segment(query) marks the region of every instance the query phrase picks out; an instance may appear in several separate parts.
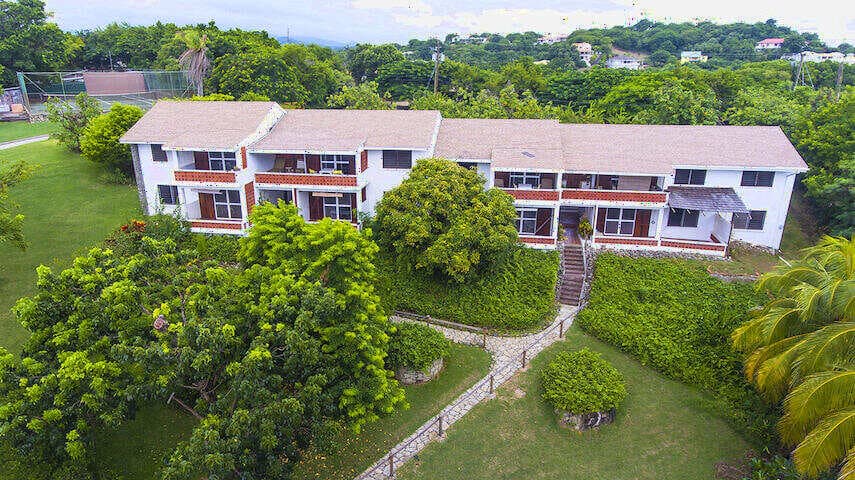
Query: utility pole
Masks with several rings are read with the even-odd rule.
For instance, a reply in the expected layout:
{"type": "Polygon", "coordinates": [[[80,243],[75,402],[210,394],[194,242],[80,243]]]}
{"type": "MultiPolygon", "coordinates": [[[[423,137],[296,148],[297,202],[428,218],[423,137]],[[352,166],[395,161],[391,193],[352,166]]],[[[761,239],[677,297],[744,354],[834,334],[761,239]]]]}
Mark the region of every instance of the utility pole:
{"type": "Polygon", "coordinates": [[[793,85],[793,91],[799,82],[804,84],[802,76],[802,71],[804,59],[804,53],[800,51],[799,56],[799,63],[797,71],[793,85]]]}
{"type": "Polygon", "coordinates": [[[440,56],[440,43],[438,38],[436,39],[435,54],[434,52],[435,58],[434,81],[433,93],[436,94],[438,93],[439,76],[440,56]]]}
{"type": "Polygon", "coordinates": [[[839,62],[838,70],[836,78],[836,99],[838,100],[840,99],[840,95],[842,83],[844,67],[844,63],[841,58],[840,64],[839,62]]]}

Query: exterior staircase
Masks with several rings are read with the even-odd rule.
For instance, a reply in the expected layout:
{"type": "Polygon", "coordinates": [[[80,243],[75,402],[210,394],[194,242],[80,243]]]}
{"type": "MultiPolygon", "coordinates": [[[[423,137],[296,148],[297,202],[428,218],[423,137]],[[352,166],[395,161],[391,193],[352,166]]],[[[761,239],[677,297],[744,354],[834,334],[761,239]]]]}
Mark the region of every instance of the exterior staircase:
{"type": "Polygon", "coordinates": [[[585,269],[582,246],[578,244],[572,244],[568,243],[564,245],[561,257],[562,261],[561,268],[562,276],[557,296],[560,303],[565,305],[578,306],[580,301],[585,274],[585,269]]]}

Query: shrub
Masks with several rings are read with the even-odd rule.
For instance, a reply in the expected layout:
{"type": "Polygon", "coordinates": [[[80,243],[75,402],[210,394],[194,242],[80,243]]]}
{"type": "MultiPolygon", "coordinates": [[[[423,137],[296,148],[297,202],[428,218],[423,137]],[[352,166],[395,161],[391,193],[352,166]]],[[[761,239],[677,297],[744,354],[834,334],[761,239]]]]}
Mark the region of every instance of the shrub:
{"type": "Polygon", "coordinates": [[[143,116],[143,112],[139,107],[114,103],[108,113],[99,116],[92,119],[83,131],[80,142],[81,155],[88,160],[99,164],[110,170],[119,170],[131,175],[133,169],[129,145],[119,144],[119,138],[143,116]]]}
{"type": "Polygon", "coordinates": [[[667,375],[710,392],[714,397],[705,405],[716,413],[728,419],[735,428],[754,441],[769,444],[775,441],[775,415],[756,394],[743,376],[741,358],[731,347],[730,334],[744,319],[748,310],[758,304],[758,298],[751,284],[727,283],[711,277],[701,265],[673,259],[630,258],[604,253],[597,258],[589,303],[576,317],[577,324],[585,331],[635,356],[643,364],[648,365],[667,375]]]}
{"type": "Polygon", "coordinates": [[[237,256],[240,246],[239,239],[235,237],[223,235],[211,235],[195,234],[194,239],[195,247],[199,254],[203,258],[208,258],[225,263],[237,263],[237,256]]]}
{"type": "Polygon", "coordinates": [[[50,99],[46,102],[47,116],[48,120],[57,126],[57,130],[50,135],[71,151],[80,152],[81,148],[81,138],[84,130],[91,120],[102,114],[101,107],[99,101],[85,93],[80,93],[74,97],[74,102],[55,99],[50,99]]]}
{"type": "Polygon", "coordinates": [[[388,350],[387,365],[393,368],[403,367],[425,371],[436,360],[447,356],[450,352],[450,341],[439,332],[425,325],[412,323],[396,323],[396,330],[390,337],[388,350]]]}
{"type": "Polygon", "coordinates": [[[559,260],[557,252],[531,249],[520,246],[515,248],[490,270],[466,283],[449,283],[442,277],[438,278],[422,272],[401,270],[388,252],[382,252],[377,262],[381,281],[379,290],[387,311],[404,310],[471,325],[509,329],[527,329],[541,324],[553,316],[555,309],[554,290],[557,277],[559,260]]]}
{"type": "Polygon", "coordinates": [[[593,233],[593,228],[590,222],[587,218],[582,218],[579,223],[577,227],[577,232],[580,237],[585,239],[590,238],[593,233]]]}
{"type": "Polygon", "coordinates": [[[608,411],[620,405],[627,395],[625,383],[622,375],[597,353],[585,348],[580,351],[559,353],[541,372],[541,382],[544,390],[543,397],[557,409],[577,414],[581,414],[608,411]]]}
{"type": "Polygon", "coordinates": [[[180,246],[190,238],[189,223],[177,216],[158,214],[138,219],[131,219],[105,239],[105,246],[112,249],[119,255],[131,255],[141,251],[143,237],[149,237],[161,241],[170,239],[180,246]]]}

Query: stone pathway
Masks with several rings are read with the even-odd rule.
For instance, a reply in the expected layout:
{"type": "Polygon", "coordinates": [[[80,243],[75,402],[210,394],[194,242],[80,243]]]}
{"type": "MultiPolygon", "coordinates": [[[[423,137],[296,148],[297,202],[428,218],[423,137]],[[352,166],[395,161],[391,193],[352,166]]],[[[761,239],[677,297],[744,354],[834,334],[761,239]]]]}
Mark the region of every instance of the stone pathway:
{"type": "Polygon", "coordinates": [[[49,139],[49,135],[46,134],[37,136],[14,140],[12,141],[0,143],[0,150],[7,149],[27,144],[32,143],[43,141],[49,139]]]}
{"type": "MultiPolygon", "coordinates": [[[[443,431],[453,424],[479,403],[494,396],[490,391],[490,384],[495,390],[523,368],[523,351],[526,364],[542,350],[560,339],[559,330],[566,331],[572,323],[578,308],[571,306],[562,306],[553,322],[539,333],[515,337],[495,336],[487,335],[485,348],[492,354],[491,372],[458,397],[455,401],[443,408],[440,414],[430,419],[412,434],[387,453],[373,465],[355,479],[358,480],[386,480],[402,465],[439,436],[440,426],[443,431]]],[[[479,333],[464,331],[436,325],[428,324],[456,343],[482,346],[485,337],[479,333]]],[[[391,321],[422,323],[414,320],[392,316],[391,321]]]]}

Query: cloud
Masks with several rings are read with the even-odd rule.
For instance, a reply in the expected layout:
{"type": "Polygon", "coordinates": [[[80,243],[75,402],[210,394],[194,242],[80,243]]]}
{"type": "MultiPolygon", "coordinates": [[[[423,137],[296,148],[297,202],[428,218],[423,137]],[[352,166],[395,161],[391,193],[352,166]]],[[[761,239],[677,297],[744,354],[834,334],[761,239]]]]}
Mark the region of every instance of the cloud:
{"type": "Polygon", "coordinates": [[[441,28],[445,30],[466,33],[478,33],[482,32],[503,33],[534,31],[555,33],[560,32],[569,32],[578,28],[588,28],[619,24],[624,24],[628,18],[622,10],[607,11],[542,9],[510,8],[484,9],[478,12],[462,12],[443,15],[430,14],[412,15],[397,13],[393,15],[393,19],[400,24],[420,28],[432,29],[441,28]]]}
{"type": "Polygon", "coordinates": [[[351,8],[366,10],[406,10],[418,15],[432,15],[432,7],[421,0],[352,0],[350,4],[351,8]]]}

